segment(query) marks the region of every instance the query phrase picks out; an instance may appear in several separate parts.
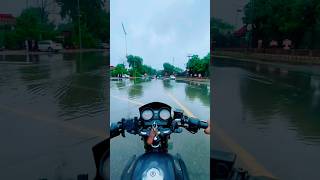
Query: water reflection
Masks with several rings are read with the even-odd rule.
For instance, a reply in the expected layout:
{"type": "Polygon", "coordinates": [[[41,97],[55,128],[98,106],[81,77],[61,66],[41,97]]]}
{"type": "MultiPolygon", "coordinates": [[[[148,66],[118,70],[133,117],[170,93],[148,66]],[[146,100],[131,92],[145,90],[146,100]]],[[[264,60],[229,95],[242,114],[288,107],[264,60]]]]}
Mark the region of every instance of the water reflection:
{"type": "Polygon", "coordinates": [[[208,88],[208,85],[202,84],[200,84],[196,86],[191,84],[192,83],[187,83],[185,86],[185,93],[188,98],[192,101],[198,99],[206,106],[210,106],[210,92],[208,88]]]}
{"type": "Polygon", "coordinates": [[[0,165],[4,172],[0,174],[0,179],[36,179],[40,177],[44,177],[48,179],[54,179],[58,178],[66,179],[70,179],[81,173],[89,173],[89,179],[93,179],[95,171],[92,158],[91,147],[98,142],[97,134],[105,131],[106,116],[107,106],[106,101],[107,71],[106,64],[108,57],[101,53],[89,53],[79,54],[69,53],[67,54],[46,54],[27,56],[23,55],[15,56],[0,56],[1,60],[5,64],[0,66],[0,82],[1,88],[0,100],[2,104],[0,108],[0,113],[3,119],[0,138],[7,145],[0,150],[0,165]],[[24,151],[19,150],[20,146],[24,146],[24,151]],[[74,120],[67,122],[61,122],[65,120],[74,120]],[[18,172],[14,174],[8,172],[18,172]]]}
{"type": "Polygon", "coordinates": [[[57,89],[56,94],[61,110],[60,114],[63,118],[63,120],[72,120],[79,117],[84,116],[89,116],[92,114],[104,111],[104,104],[106,99],[105,94],[106,91],[105,86],[107,82],[105,76],[101,75],[105,71],[100,71],[99,68],[104,67],[106,62],[106,58],[105,58],[99,53],[84,53],[82,54],[71,54],[67,59],[71,58],[71,59],[75,58],[76,71],[78,74],[70,77],[61,82],[61,86],[57,89]]]}
{"type": "Polygon", "coordinates": [[[282,121],[288,119],[291,124],[288,129],[296,131],[299,135],[298,139],[299,139],[306,143],[320,143],[320,123],[319,119],[320,115],[319,92],[319,86],[320,82],[319,77],[305,72],[291,71],[283,70],[283,68],[267,67],[262,67],[268,65],[259,65],[259,69],[251,64],[247,66],[240,66],[245,69],[250,73],[241,78],[240,92],[245,111],[249,112],[254,117],[248,119],[262,128],[268,128],[271,122],[272,121],[277,120],[282,121]]]}
{"type": "Polygon", "coordinates": [[[214,117],[215,121],[242,147],[254,155],[256,159],[272,173],[280,179],[317,179],[319,176],[317,169],[320,159],[319,153],[320,149],[320,122],[319,101],[316,96],[318,89],[320,67],[314,66],[297,66],[281,64],[243,62],[238,60],[222,59],[216,58],[214,62],[215,66],[214,87],[215,87],[214,98],[216,103],[214,117]]]}
{"type": "Polygon", "coordinates": [[[138,79],[137,79],[135,80],[131,80],[130,83],[131,83],[128,89],[128,95],[130,99],[133,99],[141,97],[143,94],[143,83],[146,81],[138,79]]]}
{"type": "Polygon", "coordinates": [[[162,80],[163,86],[165,89],[172,89],[174,87],[171,83],[171,80],[162,80]]]}
{"type": "Polygon", "coordinates": [[[124,88],[126,84],[126,79],[116,79],[112,81],[118,81],[115,83],[118,89],[120,90],[124,88]]]}

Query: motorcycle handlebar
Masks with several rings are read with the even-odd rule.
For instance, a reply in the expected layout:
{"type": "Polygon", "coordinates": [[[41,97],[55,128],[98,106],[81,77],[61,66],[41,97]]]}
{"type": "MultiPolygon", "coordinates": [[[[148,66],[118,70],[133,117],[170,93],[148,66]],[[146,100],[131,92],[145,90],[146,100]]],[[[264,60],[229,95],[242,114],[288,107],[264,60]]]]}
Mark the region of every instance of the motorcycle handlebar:
{"type": "MultiPolygon", "coordinates": [[[[137,120],[136,118],[132,119],[123,119],[120,121],[116,123],[112,123],[110,127],[110,138],[113,138],[118,136],[121,134],[124,138],[124,131],[126,131],[132,134],[136,134],[139,133],[138,127],[137,120]]],[[[185,116],[183,119],[183,123],[182,126],[192,133],[196,133],[200,128],[205,129],[208,127],[208,122],[202,121],[199,119],[185,116]],[[187,125],[187,127],[184,126],[187,125]]]]}
{"type": "Polygon", "coordinates": [[[121,131],[120,130],[119,124],[117,123],[112,123],[110,127],[110,139],[111,139],[120,135],[121,131]]]}

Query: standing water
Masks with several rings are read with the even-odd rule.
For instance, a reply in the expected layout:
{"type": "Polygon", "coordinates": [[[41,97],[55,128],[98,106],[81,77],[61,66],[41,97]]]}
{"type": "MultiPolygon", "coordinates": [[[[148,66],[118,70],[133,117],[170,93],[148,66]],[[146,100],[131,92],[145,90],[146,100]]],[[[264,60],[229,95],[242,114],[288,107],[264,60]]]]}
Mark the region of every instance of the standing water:
{"type": "MultiPolygon", "coordinates": [[[[214,93],[213,97],[214,101],[214,121],[221,128],[238,144],[254,157],[261,164],[276,177],[280,179],[289,179],[293,180],[308,179],[320,179],[319,171],[320,153],[320,67],[314,66],[300,66],[277,64],[264,64],[243,62],[232,59],[223,59],[215,58],[214,77],[213,82],[214,93]]],[[[219,149],[222,145],[215,144],[214,147],[219,149]]]]}
{"type": "Polygon", "coordinates": [[[107,109],[106,98],[107,94],[106,63],[109,55],[101,52],[92,53],[74,54],[70,53],[64,54],[20,55],[0,56],[0,127],[0,140],[2,144],[0,151],[0,179],[38,179],[42,178],[55,179],[76,179],[78,174],[89,174],[89,179],[93,179],[96,171],[91,149],[94,145],[106,137],[106,113],[107,109]]]}

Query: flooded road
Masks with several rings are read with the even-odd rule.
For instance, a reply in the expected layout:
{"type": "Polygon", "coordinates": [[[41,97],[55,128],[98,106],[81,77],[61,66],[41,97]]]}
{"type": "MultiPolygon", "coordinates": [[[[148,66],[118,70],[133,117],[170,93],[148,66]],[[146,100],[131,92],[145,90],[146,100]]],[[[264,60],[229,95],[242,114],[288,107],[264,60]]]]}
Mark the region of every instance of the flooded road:
{"type": "Polygon", "coordinates": [[[107,94],[106,63],[109,55],[100,51],[80,54],[50,54],[23,56],[0,56],[0,140],[2,144],[0,150],[0,179],[38,179],[42,178],[55,179],[76,179],[78,174],[89,174],[89,180],[95,176],[95,168],[91,148],[106,136],[105,128],[107,124],[107,104],[106,100],[107,94]]]}
{"type": "MultiPolygon", "coordinates": [[[[136,81],[125,79],[127,80],[110,80],[110,121],[115,122],[121,120],[121,118],[126,118],[138,116],[138,109],[142,104],[157,101],[165,103],[175,108],[182,109],[179,105],[182,105],[191,111],[197,117],[205,120],[209,119],[210,113],[210,90],[209,85],[191,84],[185,82],[170,80],[162,80],[136,81]]],[[[210,160],[210,137],[200,130],[197,134],[192,134],[185,130],[180,134],[172,134],[169,143],[172,143],[172,149],[169,149],[169,153],[174,154],[179,153],[186,164],[191,179],[208,180],[209,178],[210,160]]],[[[111,161],[111,179],[119,179],[123,169],[130,158],[135,154],[140,155],[144,153],[143,142],[141,141],[139,136],[131,135],[127,133],[125,138],[121,137],[117,137],[111,140],[110,163],[111,161]]]]}
{"type": "MultiPolygon", "coordinates": [[[[294,180],[307,179],[320,179],[319,171],[320,153],[320,66],[304,66],[265,64],[243,62],[231,59],[223,59],[215,58],[213,86],[214,91],[213,98],[214,114],[213,118],[217,126],[225,131],[232,139],[249,153],[274,176],[280,179],[290,179],[294,180]]],[[[224,148],[218,144],[213,143],[213,148],[222,149],[224,148]]],[[[231,152],[232,149],[225,148],[231,152]]]]}

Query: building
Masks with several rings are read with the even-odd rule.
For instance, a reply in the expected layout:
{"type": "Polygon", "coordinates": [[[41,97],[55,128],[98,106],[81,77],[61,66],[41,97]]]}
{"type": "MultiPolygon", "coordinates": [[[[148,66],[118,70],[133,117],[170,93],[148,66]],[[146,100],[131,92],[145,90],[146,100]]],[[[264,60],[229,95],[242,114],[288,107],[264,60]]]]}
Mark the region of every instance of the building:
{"type": "Polygon", "coordinates": [[[4,40],[5,32],[10,31],[14,29],[16,23],[16,19],[13,15],[9,14],[6,14],[0,13],[0,49],[3,49],[4,47],[4,40]]]}
{"type": "Polygon", "coordinates": [[[0,13],[0,26],[2,27],[6,27],[13,28],[16,23],[16,19],[13,15],[9,14],[6,14],[0,13]]]}

